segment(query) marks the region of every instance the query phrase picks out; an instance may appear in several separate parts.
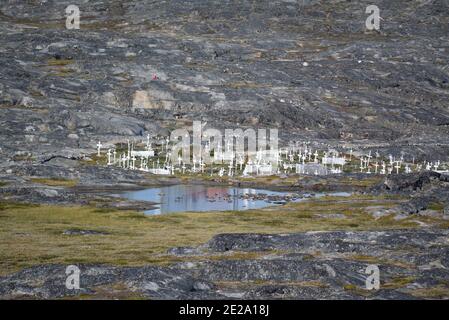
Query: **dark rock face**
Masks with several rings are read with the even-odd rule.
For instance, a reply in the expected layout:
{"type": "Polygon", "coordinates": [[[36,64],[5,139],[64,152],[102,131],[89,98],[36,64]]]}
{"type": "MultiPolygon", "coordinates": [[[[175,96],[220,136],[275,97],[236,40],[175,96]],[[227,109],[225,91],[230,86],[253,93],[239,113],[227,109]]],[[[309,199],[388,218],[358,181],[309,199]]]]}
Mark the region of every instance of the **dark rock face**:
{"type": "Polygon", "coordinates": [[[431,171],[427,171],[422,173],[404,175],[390,175],[380,184],[372,188],[371,192],[384,192],[392,194],[399,194],[407,197],[409,199],[391,211],[397,213],[406,215],[415,214],[427,209],[433,204],[437,203],[442,204],[445,208],[449,203],[449,189],[448,176],[449,175],[431,171]]]}
{"type": "Polygon", "coordinates": [[[96,142],[140,138],[147,133],[154,135],[167,132],[160,124],[175,125],[176,119],[203,119],[216,128],[240,126],[279,127],[283,138],[305,139],[332,145],[343,142],[394,154],[413,152],[416,156],[443,160],[448,154],[449,118],[447,96],[449,88],[448,64],[449,4],[448,0],[416,1],[377,1],[383,19],[380,32],[365,32],[367,1],[221,1],[180,0],[156,3],[139,0],[123,1],[84,1],[81,5],[81,30],[66,30],[65,25],[65,8],[73,2],[64,1],[3,1],[0,5],[1,22],[0,79],[0,153],[5,167],[25,158],[15,152],[26,152],[28,161],[43,161],[50,155],[76,158],[93,151],[96,142]]]}
{"type": "Polygon", "coordinates": [[[213,237],[204,247],[215,252],[222,252],[227,250],[246,251],[262,251],[278,249],[281,250],[293,250],[297,252],[312,251],[317,248],[322,252],[354,252],[365,254],[375,251],[379,243],[391,246],[405,245],[415,236],[421,240],[415,245],[425,247],[427,243],[439,239],[446,231],[406,230],[392,232],[388,231],[370,232],[372,231],[360,232],[348,232],[344,231],[326,232],[312,232],[281,235],[253,234],[224,234],[213,237]]]}
{"type": "MultiPolygon", "coordinates": [[[[51,298],[93,293],[92,288],[121,282],[125,282],[129,288],[129,293],[136,291],[161,299],[166,298],[175,298],[179,299],[188,298],[205,298],[203,292],[212,289],[213,285],[205,282],[196,280],[181,270],[174,270],[167,268],[148,267],[136,268],[120,268],[104,266],[80,266],[80,290],[71,290],[66,288],[66,266],[60,265],[48,265],[46,266],[38,266],[25,270],[14,275],[1,279],[0,292],[1,297],[14,297],[33,296],[37,298],[51,298]],[[36,287],[35,283],[41,281],[44,285],[36,287]]],[[[215,296],[211,293],[210,297],[215,296]]]]}
{"type": "Polygon", "coordinates": [[[424,186],[430,184],[432,180],[439,180],[444,181],[446,180],[446,176],[434,171],[430,171],[428,172],[424,172],[418,175],[392,175],[387,178],[384,183],[384,188],[389,191],[413,191],[422,190],[424,186]]]}
{"type": "MultiPolygon", "coordinates": [[[[0,278],[0,298],[34,297],[43,298],[55,298],[75,296],[80,294],[95,295],[101,287],[112,287],[120,283],[127,294],[156,299],[204,299],[209,298],[282,299],[415,299],[414,290],[418,288],[429,290],[447,282],[449,274],[448,230],[419,229],[415,230],[396,230],[373,232],[315,232],[279,235],[247,234],[219,234],[199,248],[182,248],[170,250],[169,254],[184,255],[186,260],[170,267],[118,267],[95,265],[80,265],[80,290],[70,290],[66,288],[66,266],[60,265],[36,266],[5,277],[0,278]],[[217,260],[189,261],[189,257],[223,254],[246,251],[260,254],[260,258],[247,258],[235,259],[231,257],[217,260]],[[367,275],[365,271],[368,265],[376,265],[380,272],[380,290],[366,291],[365,284],[367,275]]],[[[449,288],[444,297],[448,298],[449,288]]]]}

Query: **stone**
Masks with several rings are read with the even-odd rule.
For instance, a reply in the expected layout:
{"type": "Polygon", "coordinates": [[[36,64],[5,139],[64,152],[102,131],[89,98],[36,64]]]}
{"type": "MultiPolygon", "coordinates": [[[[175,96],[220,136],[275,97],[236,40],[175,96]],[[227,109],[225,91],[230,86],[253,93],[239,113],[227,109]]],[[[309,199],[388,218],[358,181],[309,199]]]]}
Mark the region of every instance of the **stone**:
{"type": "Polygon", "coordinates": [[[79,136],[77,134],[71,133],[70,135],[69,133],[67,137],[72,140],[79,140],[79,136]]]}
{"type": "Polygon", "coordinates": [[[445,207],[443,211],[444,216],[449,217],[449,205],[445,207]]]}
{"type": "Polygon", "coordinates": [[[134,93],[133,99],[133,108],[154,109],[169,109],[173,108],[174,104],[174,98],[170,93],[158,90],[153,90],[147,91],[139,90],[134,93]]]}

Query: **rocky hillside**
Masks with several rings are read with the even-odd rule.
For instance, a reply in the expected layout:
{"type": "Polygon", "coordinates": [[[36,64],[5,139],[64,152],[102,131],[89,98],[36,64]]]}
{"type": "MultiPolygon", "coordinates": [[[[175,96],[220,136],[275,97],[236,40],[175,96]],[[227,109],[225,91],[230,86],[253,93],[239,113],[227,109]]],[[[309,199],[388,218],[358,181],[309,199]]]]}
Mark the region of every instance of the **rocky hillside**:
{"type": "Polygon", "coordinates": [[[1,1],[0,7],[0,154],[4,168],[25,161],[43,162],[56,155],[77,159],[93,151],[98,140],[110,142],[151,135],[166,135],[169,130],[201,119],[216,127],[280,127],[282,139],[304,139],[333,145],[345,144],[397,153],[404,152],[441,160],[448,156],[449,115],[449,0],[388,1],[298,0],[211,1],[191,0],[153,1],[133,0],[76,1],[70,0],[30,0],[26,1],[1,1]],[[366,7],[374,3],[380,7],[382,19],[380,32],[365,31],[366,7]],[[66,30],[65,8],[76,3],[81,11],[81,30],[66,30]]]}

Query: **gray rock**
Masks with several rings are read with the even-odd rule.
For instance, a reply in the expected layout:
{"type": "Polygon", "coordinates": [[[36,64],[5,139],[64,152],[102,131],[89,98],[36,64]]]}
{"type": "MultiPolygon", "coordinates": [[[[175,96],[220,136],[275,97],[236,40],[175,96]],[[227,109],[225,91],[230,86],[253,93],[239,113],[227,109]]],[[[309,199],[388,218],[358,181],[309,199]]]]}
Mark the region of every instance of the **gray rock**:
{"type": "Polygon", "coordinates": [[[443,211],[444,216],[449,216],[449,206],[446,206],[443,211]]]}
{"type": "Polygon", "coordinates": [[[63,231],[63,234],[66,235],[104,235],[108,234],[107,232],[92,230],[71,229],[70,229],[63,231]]]}
{"type": "Polygon", "coordinates": [[[0,62],[2,66],[0,110],[0,145],[11,150],[28,150],[35,154],[56,152],[68,146],[81,150],[95,151],[92,141],[130,138],[159,133],[162,125],[175,126],[178,119],[206,119],[210,126],[221,128],[244,126],[279,127],[281,139],[306,140],[335,147],[343,140],[363,149],[369,148],[364,141],[383,154],[413,153],[417,159],[438,160],[447,159],[449,135],[445,128],[449,122],[447,95],[449,80],[443,67],[449,63],[445,42],[449,27],[443,23],[448,7],[447,1],[432,1],[421,6],[419,12],[401,2],[381,1],[382,13],[393,18],[379,33],[364,32],[365,11],[357,2],[327,1],[290,2],[261,0],[256,3],[211,0],[206,6],[199,0],[178,0],[154,4],[141,0],[119,1],[105,0],[100,6],[90,1],[83,4],[84,15],[82,32],[72,32],[57,23],[70,1],[65,0],[55,2],[1,2],[0,9],[3,18],[0,28],[2,34],[0,62]],[[21,134],[31,122],[36,129],[34,140],[21,134]],[[71,141],[65,139],[71,133],[81,138],[71,141]],[[124,25],[119,21],[135,21],[124,25]],[[224,23],[232,20],[232,27],[224,23]],[[181,33],[183,37],[170,36],[181,33]]]}

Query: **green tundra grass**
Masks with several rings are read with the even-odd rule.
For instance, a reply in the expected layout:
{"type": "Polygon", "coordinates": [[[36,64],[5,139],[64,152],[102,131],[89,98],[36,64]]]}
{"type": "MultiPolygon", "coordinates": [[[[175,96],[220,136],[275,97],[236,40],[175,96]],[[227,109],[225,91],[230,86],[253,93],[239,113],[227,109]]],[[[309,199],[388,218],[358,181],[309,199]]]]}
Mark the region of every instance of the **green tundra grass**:
{"type": "MultiPolygon", "coordinates": [[[[447,227],[447,222],[425,217],[413,217],[398,221],[389,216],[375,220],[365,209],[375,206],[387,208],[397,203],[398,199],[375,198],[368,196],[354,196],[350,198],[329,197],[262,209],[236,212],[187,213],[150,216],[137,212],[74,206],[69,207],[10,203],[0,203],[0,266],[1,274],[6,274],[31,265],[53,263],[104,263],[116,265],[168,264],[182,259],[165,254],[168,248],[179,246],[195,246],[205,242],[218,233],[281,233],[329,230],[365,230],[399,228],[414,228],[423,223],[434,226],[447,227]],[[64,231],[69,229],[92,230],[104,232],[100,235],[65,235],[64,231]],[[343,214],[344,218],[325,217],[333,213],[343,214]]],[[[241,258],[249,254],[241,253],[241,258]]]]}

